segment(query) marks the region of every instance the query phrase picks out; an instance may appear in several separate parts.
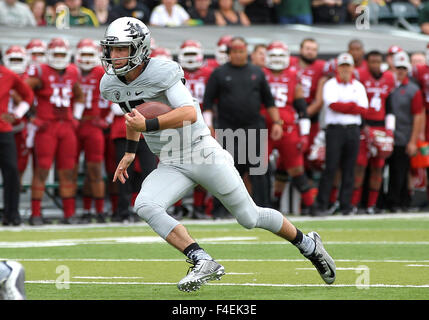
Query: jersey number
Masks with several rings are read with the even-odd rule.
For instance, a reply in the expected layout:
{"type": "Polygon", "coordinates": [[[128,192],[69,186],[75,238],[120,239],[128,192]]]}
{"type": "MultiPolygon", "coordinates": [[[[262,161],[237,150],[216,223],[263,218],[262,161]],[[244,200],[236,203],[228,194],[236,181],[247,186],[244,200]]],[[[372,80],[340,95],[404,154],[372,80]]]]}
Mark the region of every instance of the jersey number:
{"type": "Polygon", "coordinates": [[[60,88],[56,87],[53,88],[53,93],[50,98],[50,103],[51,103],[57,107],[61,108],[62,107],[70,107],[70,103],[71,89],[67,87],[60,88]]]}
{"type": "Polygon", "coordinates": [[[381,108],[382,104],[382,99],[381,101],[380,95],[379,93],[375,93],[373,97],[372,97],[370,102],[369,107],[374,109],[378,112],[381,108]]]}
{"type": "Polygon", "coordinates": [[[276,84],[272,84],[271,87],[271,92],[275,100],[275,103],[276,107],[285,107],[287,103],[288,95],[288,86],[284,85],[276,84]]]}

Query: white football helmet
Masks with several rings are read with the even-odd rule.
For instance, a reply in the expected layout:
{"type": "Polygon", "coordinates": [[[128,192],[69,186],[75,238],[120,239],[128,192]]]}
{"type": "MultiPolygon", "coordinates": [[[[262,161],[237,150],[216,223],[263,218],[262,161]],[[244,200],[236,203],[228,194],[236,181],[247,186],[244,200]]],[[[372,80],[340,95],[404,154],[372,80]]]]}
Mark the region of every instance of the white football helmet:
{"type": "Polygon", "coordinates": [[[6,50],[4,58],[4,64],[7,68],[11,70],[17,74],[23,74],[26,70],[28,66],[28,63],[29,59],[27,55],[26,51],[23,47],[16,45],[12,45],[6,50]]]}
{"type": "Polygon", "coordinates": [[[223,36],[218,40],[216,49],[215,54],[215,58],[219,65],[222,65],[229,61],[228,50],[227,50],[229,43],[232,39],[233,37],[230,35],[226,35],[224,36],[223,36]]]}
{"type": "Polygon", "coordinates": [[[26,45],[26,49],[28,56],[29,54],[30,63],[39,63],[37,64],[47,63],[46,53],[47,49],[47,46],[45,42],[39,39],[33,39],[26,45]]]}
{"type": "Polygon", "coordinates": [[[178,57],[178,61],[181,66],[185,69],[192,70],[199,69],[203,64],[204,57],[201,44],[197,41],[191,40],[187,40],[182,43],[179,52],[178,57]]]}
{"type": "Polygon", "coordinates": [[[273,41],[267,46],[266,59],[266,67],[271,70],[278,71],[284,70],[289,66],[290,60],[290,53],[287,45],[280,41],[273,41]]]}
{"type": "Polygon", "coordinates": [[[87,38],[80,40],[77,46],[75,57],[75,61],[77,65],[80,69],[84,71],[88,71],[92,69],[96,66],[100,64],[100,47],[96,44],[94,40],[87,38]]]}
{"type": "Polygon", "coordinates": [[[107,74],[124,75],[138,66],[149,58],[151,51],[151,41],[150,32],[146,25],[141,21],[135,18],[129,17],[123,17],[117,19],[110,24],[106,30],[104,37],[100,42],[102,49],[101,62],[107,74]],[[111,47],[129,47],[129,55],[125,57],[111,59],[111,47]],[[123,60],[128,59],[127,64],[119,68],[114,68],[112,64],[113,60],[123,60]]]}
{"type": "Polygon", "coordinates": [[[59,70],[63,70],[68,67],[71,61],[71,51],[69,45],[67,41],[61,38],[54,38],[48,43],[47,54],[47,61],[48,65],[55,69],[59,70]]]}

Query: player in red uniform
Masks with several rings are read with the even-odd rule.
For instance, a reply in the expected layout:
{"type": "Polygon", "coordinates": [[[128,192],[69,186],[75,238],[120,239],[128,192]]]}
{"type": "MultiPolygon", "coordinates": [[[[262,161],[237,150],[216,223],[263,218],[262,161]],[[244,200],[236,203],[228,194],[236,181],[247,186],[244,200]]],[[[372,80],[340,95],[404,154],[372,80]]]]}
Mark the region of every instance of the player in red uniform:
{"type": "MultiPolygon", "coordinates": [[[[414,65],[412,72],[413,76],[417,81],[421,89],[423,95],[424,107],[426,111],[425,141],[429,141],[429,83],[429,42],[426,48],[426,64],[422,65],[414,65]]],[[[429,197],[429,185],[426,190],[429,197]]],[[[429,177],[429,170],[428,168],[427,173],[429,177]]]]}
{"type": "MultiPolygon", "coordinates": [[[[390,46],[387,52],[386,58],[386,62],[385,67],[386,71],[390,71],[390,72],[394,73],[395,68],[394,67],[393,60],[393,56],[397,53],[402,51],[404,50],[400,47],[396,45],[391,45],[393,46],[390,46]]],[[[383,66],[382,67],[383,69],[383,66]]]]}
{"type": "MultiPolygon", "coordinates": [[[[302,88],[304,97],[307,103],[307,113],[311,121],[311,126],[309,136],[309,146],[313,144],[314,139],[320,130],[319,121],[319,113],[323,105],[322,92],[323,86],[327,79],[325,76],[326,61],[317,58],[318,54],[318,43],[313,38],[305,38],[300,45],[300,53],[299,57],[291,57],[290,67],[296,69],[302,88]]],[[[304,160],[306,170],[311,177],[311,166],[308,160],[309,149],[305,154],[304,160]]]]}
{"type": "MultiPolygon", "coordinates": [[[[288,175],[292,178],[292,183],[300,192],[302,197],[302,201],[305,206],[311,207],[314,202],[316,188],[311,187],[304,169],[304,153],[308,146],[308,136],[310,129],[310,121],[306,113],[307,104],[304,98],[304,94],[296,70],[289,68],[289,61],[290,55],[288,47],[282,42],[278,41],[274,41],[267,46],[267,62],[264,71],[271,88],[271,91],[283,122],[283,136],[280,140],[276,141],[269,139],[268,146],[269,155],[274,148],[279,151],[281,163],[279,163],[279,167],[287,171],[288,175]]],[[[284,185],[283,180],[279,183],[275,183],[275,196],[280,197],[283,191],[284,185]]],[[[267,121],[267,127],[271,129],[270,117],[266,117],[267,121]]]]}
{"type": "MultiPolygon", "coordinates": [[[[178,56],[178,61],[184,71],[184,76],[186,80],[186,85],[193,97],[199,101],[201,110],[203,110],[203,102],[204,94],[207,82],[213,69],[207,65],[204,64],[204,54],[202,46],[198,41],[192,40],[186,40],[181,45],[178,56]]],[[[193,200],[193,210],[191,213],[190,217],[194,219],[203,219],[207,218],[205,206],[205,200],[207,196],[207,192],[202,187],[198,186],[194,189],[193,200]]],[[[175,215],[177,218],[177,213],[175,215]]]]}
{"type": "Polygon", "coordinates": [[[2,173],[3,183],[3,194],[4,212],[2,224],[7,225],[11,224],[18,225],[22,222],[19,212],[19,199],[20,189],[19,174],[17,165],[16,146],[12,129],[12,123],[23,116],[29,109],[33,101],[34,94],[30,87],[15,73],[4,66],[0,65],[0,79],[1,81],[0,92],[0,168],[2,173]],[[8,110],[11,89],[14,90],[21,101],[13,110],[8,110]]]}
{"type": "Polygon", "coordinates": [[[68,224],[74,222],[72,218],[75,213],[75,204],[76,184],[74,178],[74,169],[76,164],[77,142],[75,127],[75,119],[80,119],[84,110],[84,95],[79,84],[79,70],[75,65],[70,63],[71,51],[67,42],[60,38],[53,38],[48,45],[47,56],[47,64],[31,65],[29,69],[27,82],[34,90],[38,102],[35,121],[38,127],[34,142],[36,166],[33,176],[32,187],[32,212],[29,224],[36,225],[44,224],[41,213],[41,203],[44,192],[46,179],[53,162],[55,159],[59,182],[59,194],[62,199],[64,216],[61,222],[68,224]]]}
{"type": "Polygon", "coordinates": [[[93,200],[95,204],[96,221],[100,223],[105,222],[104,202],[105,192],[105,185],[102,172],[102,164],[104,160],[105,144],[103,129],[108,128],[108,123],[101,117],[100,102],[103,103],[100,98],[99,84],[101,79],[104,74],[104,70],[99,61],[100,48],[92,39],[84,38],[79,41],[76,48],[75,62],[80,70],[80,75],[79,82],[85,97],[85,108],[77,131],[78,147],[77,161],[81,152],[84,151],[85,157],[86,171],[83,192],[83,205],[84,213],[80,220],[85,223],[92,222],[91,210],[93,200]]]}
{"type": "MultiPolygon", "coordinates": [[[[18,167],[20,178],[20,183],[22,180],[22,176],[27,166],[30,151],[26,144],[27,134],[27,117],[23,117],[15,120],[12,124],[17,151],[18,167]]],[[[13,45],[7,49],[3,60],[6,67],[16,73],[24,81],[26,77],[26,72],[28,65],[28,57],[24,47],[13,45]]],[[[22,99],[16,95],[15,91],[11,91],[11,98],[9,102],[9,110],[10,114],[13,114],[13,110],[18,106],[22,99]]]]}
{"type": "Polygon", "coordinates": [[[26,50],[28,54],[30,60],[29,63],[32,64],[36,63],[37,64],[46,63],[47,61],[46,56],[47,46],[45,42],[39,39],[32,39],[26,46],[26,50]]]}
{"type": "Polygon", "coordinates": [[[171,52],[168,48],[161,47],[157,47],[153,49],[152,48],[150,57],[155,57],[168,60],[173,60],[173,58],[171,52]]]}
{"type": "Polygon", "coordinates": [[[367,68],[358,70],[356,76],[366,89],[369,103],[369,109],[362,115],[365,122],[365,126],[361,131],[360,147],[355,170],[355,182],[353,194],[351,200],[354,212],[357,212],[357,207],[361,200],[362,188],[366,168],[369,164],[370,169],[369,174],[369,189],[368,200],[365,209],[368,214],[375,214],[375,207],[382,182],[382,172],[386,159],[393,150],[394,115],[389,112],[386,108],[386,99],[395,86],[395,80],[390,72],[381,72],[381,66],[383,59],[382,53],[376,51],[372,51],[367,54],[367,68]]]}

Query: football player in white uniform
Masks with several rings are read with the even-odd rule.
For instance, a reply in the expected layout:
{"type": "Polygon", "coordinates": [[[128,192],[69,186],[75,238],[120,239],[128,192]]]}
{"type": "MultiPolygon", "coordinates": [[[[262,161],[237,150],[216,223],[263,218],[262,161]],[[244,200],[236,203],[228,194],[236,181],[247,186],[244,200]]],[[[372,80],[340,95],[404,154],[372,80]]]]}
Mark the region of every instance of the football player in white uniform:
{"type": "MultiPolygon", "coordinates": [[[[256,206],[234,166],[232,156],[211,136],[210,131],[205,122],[197,100],[193,98],[182,81],[184,74],[179,64],[175,62],[150,57],[150,32],[144,23],[137,19],[129,17],[123,17],[114,21],[108,26],[101,44],[103,51],[101,59],[106,71],[100,84],[100,90],[104,98],[119,104],[124,112],[127,126],[127,151],[118,165],[113,179],[123,182],[128,178],[127,169],[134,159],[136,145],[142,133],[151,151],[158,156],[160,161],[158,167],[148,175],[135,202],[135,211],[151,226],[153,230],[171,245],[185,254],[193,266],[190,271],[178,284],[179,291],[197,291],[203,283],[220,278],[224,273],[224,267],[215,261],[208,253],[203,250],[189,234],[185,227],[167,213],[166,209],[198,184],[218,198],[243,227],[250,229],[255,227],[265,229],[293,243],[314,265],[324,281],[329,284],[334,283],[336,272],[335,263],[324,248],[318,234],[314,232],[305,235],[294,226],[279,212],[275,210],[256,206]],[[157,101],[171,106],[173,110],[154,119],[147,119],[133,107],[149,101],[157,101]]],[[[279,139],[282,134],[282,127],[278,125],[275,133],[279,139]]]]}

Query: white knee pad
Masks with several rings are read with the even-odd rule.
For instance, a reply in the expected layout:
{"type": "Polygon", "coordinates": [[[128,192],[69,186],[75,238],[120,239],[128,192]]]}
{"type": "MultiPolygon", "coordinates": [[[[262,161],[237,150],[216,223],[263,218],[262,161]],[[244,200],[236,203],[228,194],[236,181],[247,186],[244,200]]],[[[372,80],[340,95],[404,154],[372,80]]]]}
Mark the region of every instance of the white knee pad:
{"type": "Polygon", "coordinates": [[[283,215],[279,212],[273,209],[267,208],[263,208],[255,205],[251,208],[244,208],[238,212],[234,212],[237,220],[239,224],[248,229],[261,228],[270,231],[274,233],[278,233],[282,227],[283,221],[283,215]]]}
{"type": "Polygon", "coordinates": [[[160,236],[165,240],[169,233],[180,223],[172,217],[167,213],[165,208],[149,200],[139,199],[139,201],[136,200],[135,206],[134,208],[136,213],[160,236]]]}
{"type": "Polygon", "coordinates": [[[257,207],[258,214],[258,218],[257,222],[256,227],[268,230],[274,233],[278,233],[282,227],[284,218],[282,214],[278,211],[270,208],[257,207]]]}

